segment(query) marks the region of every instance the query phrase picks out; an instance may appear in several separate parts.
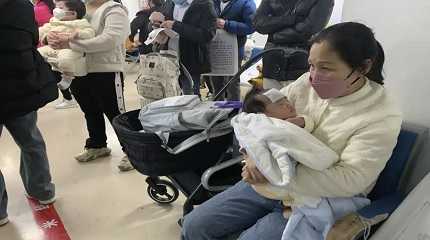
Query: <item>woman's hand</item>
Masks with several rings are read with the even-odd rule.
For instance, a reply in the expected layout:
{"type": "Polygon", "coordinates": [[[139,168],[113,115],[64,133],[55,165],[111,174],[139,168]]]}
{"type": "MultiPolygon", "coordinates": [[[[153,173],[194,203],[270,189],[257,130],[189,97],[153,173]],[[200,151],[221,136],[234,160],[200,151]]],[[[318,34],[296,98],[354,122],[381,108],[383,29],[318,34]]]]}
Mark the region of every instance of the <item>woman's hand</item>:
{"type": "Polygon", "coordinates": [[[245,154],[244,155],[245,165],[243,166],[241,175],[243,180],[251,184],[263,184],[268,183],[268,181],[264,176],[257,168],[253,160],[249,158],[249,156],[245,154]]]}
{"type": "Polygon", "coordinates": [[[226,21],[224,19],[220,18],[218,18],[217,21],[217,28],[220,29],[224,29],[226,21]]]}
{"type": "Polygon", "coordinates": [[[149,19],[154,29],[155,28],[159,28],[161,24],[161,23],[165,21],[165,17],[162,13],[158,12],[154,12],[150,15],[149,19]]]}
{"type": "Polygon", "coordinates": [[[49,46],[50,46],[54,49],[66,49],[70,48],[69,44],[70,40],[74,39],[77,35],[77,32],[71,33],[51,32],[49,32],[47,38],[49,46]]]}

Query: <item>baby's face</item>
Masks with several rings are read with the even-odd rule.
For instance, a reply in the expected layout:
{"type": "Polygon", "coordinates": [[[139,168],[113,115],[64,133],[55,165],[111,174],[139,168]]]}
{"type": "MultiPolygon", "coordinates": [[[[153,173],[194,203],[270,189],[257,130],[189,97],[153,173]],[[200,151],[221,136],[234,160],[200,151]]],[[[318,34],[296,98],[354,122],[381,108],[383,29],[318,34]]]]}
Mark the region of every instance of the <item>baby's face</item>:
{"type": "Polygon", "coordinates": [[[266,104],[265,109],[265,114],[269,117],[285,120],[289,118],[293,118],[297,116],[296,111],[293,105],[288,101],[286,97],[283,98],[273,103],[271,102],[266,104]]]}
{"type": "Polygon", "coordinates": [[[77,19],[77,15],[75,11],[72,11],[67,8],[64,1],[57,1],[55,2],[56,8],[60,9],[64,11],[65,15],[61,20],[64,21],[70,21],[75,20],[77,19]]]}

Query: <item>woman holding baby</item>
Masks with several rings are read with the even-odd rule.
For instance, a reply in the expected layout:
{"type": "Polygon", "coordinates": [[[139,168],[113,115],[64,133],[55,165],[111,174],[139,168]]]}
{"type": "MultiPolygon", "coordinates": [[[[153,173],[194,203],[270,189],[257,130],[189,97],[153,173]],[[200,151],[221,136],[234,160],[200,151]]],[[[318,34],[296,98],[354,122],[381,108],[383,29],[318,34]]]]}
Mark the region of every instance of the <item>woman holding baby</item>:
{"type": "MultiPolygon", "coordinates": [[[[237,239],[251,240],[256,239],[280,239],[289,220],[283,213],[285,208],[295,208],[301,204],[296,201],[304,196],[310,198],[351,198],[357,196],[364,196],[369,193],[389,158],[396,143],[402,121],[401,114],[386,92],[382,72],[384,61],[384,51],[371,30],[363,24],[348,22],[331,26],[321,32],[312,39],[309,61],[310,71],[281,91],[296,110],[298,116],[304,116],[311,119],[313,124],[311,134],[336,153],[338,157],[334,164],[324,170],[315,170],[299,163],[295,170],[295,175],[287,187],[288,199],[277,200],[264,197],[256,192],[252,186],[269,183],[267,179],[254,164],[255,160],[245,155],[246,164],[242,173],[243,180],[227,190],[217,195],[194,210],[183,219],[182,239],[224,239],[239,232],[241,236],[237,239]]],[[[302,119],[298,125],[305,128],[308,121],[302,119]]]]}

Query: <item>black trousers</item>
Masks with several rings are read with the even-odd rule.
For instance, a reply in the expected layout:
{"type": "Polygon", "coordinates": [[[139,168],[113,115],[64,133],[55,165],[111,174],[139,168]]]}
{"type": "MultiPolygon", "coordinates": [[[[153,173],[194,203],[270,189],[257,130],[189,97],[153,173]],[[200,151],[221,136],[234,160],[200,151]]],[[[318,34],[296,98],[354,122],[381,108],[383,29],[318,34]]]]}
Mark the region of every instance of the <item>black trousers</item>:
{"type": "MultiPolygon", "coordinates": [[[[72,96],[72,94],[69,87],[68,89],[62,90],[60,88],[60,91],[64,99],[69,100],[69,101],[73,99],[72,96]]],[[[57,83],[61,81],[62,77],[60,72],[54,71],[53,72],[53,73],[56,79],[57,83]]]]}
{"type": "Polygon", "coordinates": [[[116,82],[116,73],[90,73],[86,76],[82,77],[76,77],[72,82],[71,89],[74,96],[85,116],[89,137],[86,142],[85,148],[101,148],[107,146],[107,140],[105,123],[104,118],[104,114],[112,124],[113,118],[120,114],[120,108],[124,108],[123,89],[123,76],[116,82]],[[118,91],[120,94],[116,95],[118,91]]]}

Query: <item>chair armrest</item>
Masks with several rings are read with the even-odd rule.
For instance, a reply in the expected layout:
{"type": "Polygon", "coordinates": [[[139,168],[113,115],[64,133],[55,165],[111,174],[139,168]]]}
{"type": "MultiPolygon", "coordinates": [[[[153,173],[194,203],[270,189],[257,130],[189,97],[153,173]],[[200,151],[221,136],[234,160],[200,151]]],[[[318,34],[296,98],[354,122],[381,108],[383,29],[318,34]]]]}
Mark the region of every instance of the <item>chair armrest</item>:
{"type": "Polygon", "coordinates": [[[202,186],[209,191],[219,192],[224,190],[230,187],[230,185],[218,186],[210,186],[209,183],[210,178],[216,173],[227,168],[237,164],[244,160],[243,159],[242,157],[237,157],[224,162],[208,169],[204,172],[201,178],[202,186]]]}

